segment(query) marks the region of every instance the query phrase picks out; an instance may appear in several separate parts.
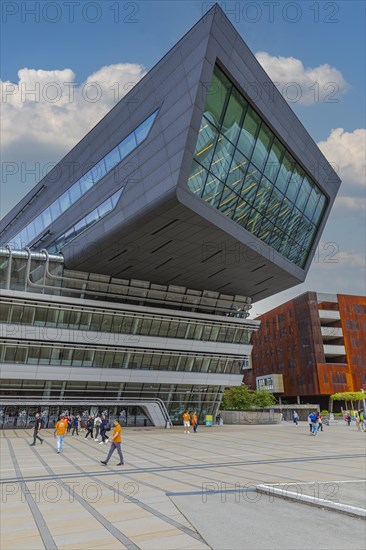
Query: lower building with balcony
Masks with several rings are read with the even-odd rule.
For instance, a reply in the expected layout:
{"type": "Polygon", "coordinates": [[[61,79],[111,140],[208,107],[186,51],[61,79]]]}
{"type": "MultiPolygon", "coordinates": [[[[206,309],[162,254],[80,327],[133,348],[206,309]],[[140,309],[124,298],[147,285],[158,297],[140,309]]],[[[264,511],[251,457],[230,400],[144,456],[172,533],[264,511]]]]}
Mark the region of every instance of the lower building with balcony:
{"type": "Polygon", "coordinates": [[[324,408],[328,408],[330,395],[344,391],[357,391],[366,386],[366,298],[361,296],[307,292],[259,317],[261,328],[253,337],[252,371],[244,373],[244,383],[274,392],[283,402],[294,403],[318,403],[324,408]],[[275,388],[272,380],[278,380],[275,388]],[[272,381],[265,384],[263,380],[272,381]]]}

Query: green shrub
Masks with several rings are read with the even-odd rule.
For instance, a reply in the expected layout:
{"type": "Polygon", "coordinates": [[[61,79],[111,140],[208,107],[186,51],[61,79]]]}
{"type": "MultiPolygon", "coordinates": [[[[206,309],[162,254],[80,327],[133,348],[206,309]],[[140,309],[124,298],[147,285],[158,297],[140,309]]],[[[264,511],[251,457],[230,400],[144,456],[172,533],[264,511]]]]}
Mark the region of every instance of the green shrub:
{"type": "Polygon", "coordinates": [[[249,389],[246,385],[227,388],[224,393],[221,404],[221,410],[246,410],[256,408],[262,408],[269,407],[275,404],[276,400],[273,394],[264,390],[258,390],[254,391],[249,389]]]}

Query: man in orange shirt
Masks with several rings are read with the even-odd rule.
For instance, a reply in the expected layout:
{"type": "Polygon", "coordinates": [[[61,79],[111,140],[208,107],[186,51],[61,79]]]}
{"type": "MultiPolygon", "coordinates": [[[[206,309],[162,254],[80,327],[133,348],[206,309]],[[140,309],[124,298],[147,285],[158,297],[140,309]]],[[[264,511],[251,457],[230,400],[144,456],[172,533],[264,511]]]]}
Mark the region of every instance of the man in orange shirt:
{"type": "Polygon", "coordinates": [[[198,417],[196,411],[194,411],[192,415],[191,422],[195,434],[197,432],[198,422],[198,417]]]}
{"type": "Polygon", "coordinates": [[[114,429],[111,443],[111,447],[109,451],[108,455],[105,461],[101,461],[102,464],[107,465],[107,464],[113,453],[116,448],[118,453],[120,460],[120,462],[116,466],[120,466],[124,464],[122,452],[121,447],[121,432],[122,430],[120,425],[118,421],[118,419],[114,419],[114,429]]]}
{"type": "Polygon", "coordinates": [[[190,414],[187,409],[183,414],[184,434],[185,433],[190,433],[189,429],[190,427],[190,414]]]}
{"type": "Polygon", "coordinates": [[[66,419],[65,420],[65,415],[60,415],[60,419],[56,424],[54,432],[54,435],[57,439],[57,453],[60,453],[63,447],[64,443],[64,439],[67,428],[68,423],[66,419]]]}

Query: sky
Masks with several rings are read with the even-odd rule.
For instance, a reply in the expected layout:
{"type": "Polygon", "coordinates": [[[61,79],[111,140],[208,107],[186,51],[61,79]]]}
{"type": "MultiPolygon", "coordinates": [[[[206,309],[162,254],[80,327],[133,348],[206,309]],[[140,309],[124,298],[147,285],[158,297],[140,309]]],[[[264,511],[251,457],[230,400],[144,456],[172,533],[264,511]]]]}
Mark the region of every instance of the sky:
{"type": "MultiPolygon", "coordinates": [[[[114,105],[188,30],[212,6],[214,2],[182,1],[109,1],[68,0],[33,2],[3,0],[1,4],[1,130],[2,164],[0,195],[0,213],[4,216],[114,105]]],[[[308,290],[348,294],[365,294],[365,8],[364,1],[271,1],[226,1],[219,4],[291,106],[300,120],[329,161],[333,163],[342,180],[341,188],[324,231],[305,283],[254,304],[251,316],[258,315],[308,290]]]]}

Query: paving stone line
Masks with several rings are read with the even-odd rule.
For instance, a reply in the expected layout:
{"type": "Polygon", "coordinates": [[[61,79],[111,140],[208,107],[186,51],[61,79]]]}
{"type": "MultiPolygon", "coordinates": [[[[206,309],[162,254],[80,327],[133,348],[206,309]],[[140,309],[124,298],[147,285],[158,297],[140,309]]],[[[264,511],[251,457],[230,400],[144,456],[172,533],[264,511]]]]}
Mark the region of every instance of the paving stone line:
{"type": "MultiPolygon", "coordinates": [[[[198,533],[192,529],[189,528],[162,513],[132,496],[102,481],[92,474],[89,479],[94,479],[98,483],[110,490],[118,494],[133,503],[137,505],[146,511],[168,523],[192,537],[206,544],[198,533]]],[[[63,454],[63,458],[77,469],[83,476],[87,472],[71,459],[63,454]]],[[[121,470],[114,470],[112,474],[121,473],[121,470]]],[[[89,458],[91,457],[82,451],[78,451],[89,458]]],[[[45,443],[52,447],[48,442],[45,443]]]]}
{"type": "MultiPolygon", "coordinates": [[[[233,466],[232,468],[235,473],[235,478],[252,481],[257,483],[259,477],[250,477],[248,473],[257,473],[249,469],[245,469],[245,475],[240,474],[233,468],[240,468],[241,465],[237,466],[233,466]]],[[[162,456],[161,454],[151,451],[150,448],[160,449],[150,445],[143,445],[149,447],[149,451],[149,455],[157,456],[161,458],[162,456]]],[[[216,474],[221,473],[215,470],[216,466],[221,467],[221,464],[216,463],[215,466],[210,466],[210,470],[216,474]]],[[[180,465],[186,466],[187,464],[175,458],[171,457],[171,460],[175,462],[180,465]]],[[[200,473],[200,479],[206,479],[213,482],[212,477],[205,476],[200,473]]],[[[130,442],[129,443],[128,447],[136,449],[137,451],[142,450],[138,448],[130,442]]],[[[284,475],[277,475],[273,474],[273,477],[276,477],[282,480],[284,475]]],[[[190,447],[194,450],[204,450],[198,447],[190,447]]],[[[162,464],[154,461],[149,461],[156,464],[157,464],[163,468],[162,464]]],[[[217,482],[227,483],[224,481],[215,479],[216,483],[217,482]]],[[[287,478],[297,482],[297,478],[291,478],[287,478]]],[[[194,472],[190,473],[187,474],[194,476],[195,474],[194,472]]],[[[257,464],[257,462],[252,462],[253,466],[257,464]]],[[[191,484],[187,482],[188,485],[197,486],[192,484],[191,484]]],[[[158,475],[164,477],[171,480],[166,476],[158,475]]],[[[231,463],[224,463],[228,465],[231,463]]],[[[205,464],[210,464],[206,462],[205,464]]],[[[159,474],[152,474],[155,475],[159,474]]]]}
{"type": "MultiPolygon", "coordinates": [[[[227,433],[221,433],[219,437],[215,435],[209,438],[214,442],[208,445],[206,439],[203,440],[206,446],[204,449],[195,444],[191,445],[188,442],[194,440],[193,436],[185,438],[184,442],[180,439],[174,441],[174,444],[184,448],[185,452],[187,448],[194,450],[199,449],[204,452],[208,452],[207,449],[211,447],[215,450],[215,454],[224,456],[227,459],[227,453],[221,453],[217,450],[218,446],[225,447],[225,449],[232,449],[236,451],[240,449],[247,450],[250,445],[255,445],[256,448],[261,450],[261,454],[267,455],[270,457],[277,456],[272,453],[274,452],[268,453],[263,450],[266,449],[272,449],[272,445],[267,444],[251,438],[246,435],[245,440],[241,443],[238,439],[233,440],[227,433]],[[228,446],[228,442],[234,444],[228,446]]],[[[293,450],[293,441],[288,437],[289,442],[288,449],[281,443],[281,447],[285,452],[293,450]]],[[[154,441],[159,440],[164,442],[163,438],[155,437],[154,433],[154,441]]],[[[314,452],[315,449],[308,448],[305,452],[314,452]]],[[[305,439],[309,439],[307,431],[304,435],[305,439]]],[[[281,432],[281,436],[286,435],[282,430],[281,432]]],[[[312,458],[311,454],[306,458],[312,458]]],[[[174,433],[173,435],[179,435],[174,433]]]]}
{"type": "MultiPolygon", "coordinates": [[[[55,479],[56,482],[62,487],[76,500],[101,524],[118,540],[130,550],[141,550],[139,546],[138,546],[118,529],[108,520],[94,508],[82,497],[74,491],[61,479],[55,479]]],[[[38,452],[35,448],[31,449],[48,472],[53,476],[55,473],[38,452]]],[[[44,442],[51,447],[53,447],[46,441],[44,442]]],[[[49,550],[47,545],[45,549],[49,550]]]]}
{"type": "Polygon", "coordinates": [[[45,549],[50,550],[57,550],[57,546],[37,505],[33,497],[30,493],[25,486],[25,482],[23,477],[10,439],[6,439],[13,464],[15,470],[19,481],[20,479],[20,484],[21,490],[25,497],[27,503],[32,514],[37,527],[43,542],[45,549]]]}
{"type": "MultiPolygon", "coordinates": [[[[123,471],[129,474],[162,472],[165,471],[170,471],[201,470],[213,468],[226,468],[238,466],[254,465],[281,464],[300,462],[307,462],[333,460],[364,458],[365,454],[346,454],[348,455],[329,456],[319,455],[319,456],[303,458],[294,457],[272,460],[261,460],[243,461],[220,463],[205,464],[201,465],[164,466],[156,468],[146,468],[142,470],[138,468],[131,469],[123,471]]],[[[47,476],[42,476],[40,477],[24,478],[33,481],[47,479],[47,476]]],[[[55,476],[66,477],[77,477],[76,474],[55,474],[55,476]]],[[[16,481],[16,478],[5,478],[5,480],[0,481],[0,484],[5,482],[16,481]]],[[[110,473],[120,473],[120,470],[114,470],[110,473]]],[[[89,475],[89,473],[84,471],[85,475],[89,475]]],[[[101,473],[100,475],[106,475],[106,473],[101,473]]],[[[99,475],[99,471],[94,473],[99,475]]]]}
{"type": "MultiPolygon", "coordinates": [[[[160,473],[148,472],[158,477],[166,479],[170,481],[176,481],[176,477],[171,477],[164,475],[160,473]]],[[[139,483],[143,484],[150,487],[165,493],[165,492],[162,488],[152,484],[145,482],[139,481],[139,483]]],[[[186,481],[180,481],[183,483],[194,488],[200,489],[202,486],[186,481]]],[[[76,447],[72,445],[69,445],[77,451],[90,458],[90,456],[85,454],[76,447]]],[[[160,467],[164,467],[161,463],[151,460],[150,461],[151,463],[156,465],[160,467]]],[[[132,476],[123,472],[124,477],[128,477],[134,481],[137,481],[132,476]]],[[[139,471],[144,472],[146,468],[134,466],[139,471]]],[[[149,450],[149,456],[152,454],[158,456],[162,456],[149,450]]],[[[212,479],[206,476],[201,476],[199,477],[212,481],[212,479]]],[[[139,456],[133,453],[129,453],[129,455],[139,458],[139,456]]],[[[90,449],[89,445],[84,441],[80,442],[85,445],[90,449]]],[[[179,464],[186,464],[175,459],[173,459],[179,464]]],[[[129,444],[128,448],[130,449],[131,445],[129,444]]],[[[145,447],[149,447],[147,444],[145,447]]],[[[97,451],[100,449],[96,449],[97,451]]]]}

